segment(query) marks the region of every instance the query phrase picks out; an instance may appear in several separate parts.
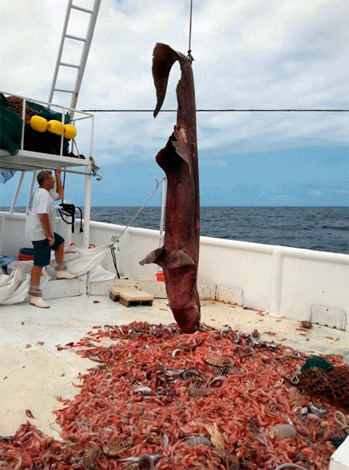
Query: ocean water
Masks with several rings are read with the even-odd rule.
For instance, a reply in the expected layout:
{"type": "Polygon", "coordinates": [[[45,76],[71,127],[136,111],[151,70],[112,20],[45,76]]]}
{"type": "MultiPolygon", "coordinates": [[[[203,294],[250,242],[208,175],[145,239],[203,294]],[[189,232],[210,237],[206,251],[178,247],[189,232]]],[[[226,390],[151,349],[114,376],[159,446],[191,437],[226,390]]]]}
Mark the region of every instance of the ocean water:
{"type": "MultiPolygon", "coordinates": [[[[349,254],[349,207],[201,207],[201,235],[219,238],[294,247],[331,252],[349,254]]],[[[91,219],[94,220],[122,225],[127,225],[140,208],[134,207],[91,207],[91,219]]],[[[160,207],[145,207],[131,226],[155,229],[159,229],[160,223],[160,207]]]]}

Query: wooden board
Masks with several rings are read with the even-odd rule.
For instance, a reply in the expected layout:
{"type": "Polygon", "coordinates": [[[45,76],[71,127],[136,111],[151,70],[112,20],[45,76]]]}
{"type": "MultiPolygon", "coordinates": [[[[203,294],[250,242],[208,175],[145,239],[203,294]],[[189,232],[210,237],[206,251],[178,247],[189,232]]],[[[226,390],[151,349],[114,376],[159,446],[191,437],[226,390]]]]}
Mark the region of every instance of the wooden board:
{"type": "Polygon", "coordinates": [[[109,296],[114,302],[119,301],[120,295],[120,290],[118,288],[112,287],[111,286],[109,296]]]}
{"type": "Polygon", "coordinates": [[[133,306],[142,305],[152,306],[153,302],[153,300],[127,300],[123,298],[120,295],[120,299],[119,299],[121,304],[127,307],[133,306]]]}

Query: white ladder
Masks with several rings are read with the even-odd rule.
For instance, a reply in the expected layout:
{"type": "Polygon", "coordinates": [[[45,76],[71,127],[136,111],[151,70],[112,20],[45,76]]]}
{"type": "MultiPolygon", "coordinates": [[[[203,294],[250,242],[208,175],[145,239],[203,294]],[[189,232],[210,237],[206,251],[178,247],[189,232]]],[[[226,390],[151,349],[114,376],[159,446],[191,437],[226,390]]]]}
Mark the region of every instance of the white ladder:
{"type": "Polygon", "coordinates": [[[55,91],[56,92],[67,93],[72,95],[69,107],[75,109],[84,72],[92,39],[100,5],[101,0],[94,0],[92,9],[83,8],[73,4],[73,0],[69,0],[68,3],[65,21],[59,50],[55,68],[53,80],[48,102],[52,104],[55,91]],[[85,37],[75,36],[67,33],[68,26],[71,12],[74,9],[90,15],[89,21],[85,37]],[[83,46],[79,65],[61,61],[66,38],[76,41],[83,42],[83,46]],[[67,89],[57,88],[57,80],[60,70],[63,74],[66,67],[77,69],[77,74],[75,82],[71,89],[67,89]]]}

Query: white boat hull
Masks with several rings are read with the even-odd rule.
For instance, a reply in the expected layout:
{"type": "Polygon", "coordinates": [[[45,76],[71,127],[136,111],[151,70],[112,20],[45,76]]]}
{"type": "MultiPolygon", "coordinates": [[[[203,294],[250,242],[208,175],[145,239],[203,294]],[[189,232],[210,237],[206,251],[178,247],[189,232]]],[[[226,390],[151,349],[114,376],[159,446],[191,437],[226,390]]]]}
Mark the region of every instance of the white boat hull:
{"type": "MultiPolygon", "coordinates": [[[[199,284],[206,287],[215,299],[242,304],[246,307],[266,311],[275,316],[287,317],[299,320],[307,320],[348,332],[349,296],[349,255],[314,251],[294,248],[201,237],[199,273],[199,284]]],[[[138,261],[159,244],[159,232],[154,230],[135,228],[130,227],[122,236],[116,246],[116,258],[120,274],[134,280],[155,280],[157,269],[156,265],[140,266],[138,261]]],[[[16,258],[21,247],[30,246],[30,242],[24,238],[24,214],[12,214],[0,211],[0,252],[16,258]]],[[[100,222],[91,222],[90,231],[90,242],[97,246],[110,244],[112,237],[121,233],[124,227],[100,222]]],[[[79,233],[78,222],[73,237],[70,227],[57,218],[57,231],[64,235],[68,242],[72,241],[77,244],[83,244],[83,234],[79,233]]],[[[105,269],[114,270],[111,255],[103,262],[105,269]]]]}

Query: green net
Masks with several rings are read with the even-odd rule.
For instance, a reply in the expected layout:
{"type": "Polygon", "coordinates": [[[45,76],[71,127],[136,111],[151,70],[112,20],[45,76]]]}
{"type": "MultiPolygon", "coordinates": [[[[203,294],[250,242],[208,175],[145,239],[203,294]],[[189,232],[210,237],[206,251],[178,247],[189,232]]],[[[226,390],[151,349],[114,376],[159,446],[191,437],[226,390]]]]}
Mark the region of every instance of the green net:
{"type": "MultiPolygon", "coordinates": [[[[60,154],[61,142],[61,136],[47,132],[38,132],[32,129],[29,123],[32,116],[39,115],[49,121],[54,120],[62,121],[62,114],[36,103],[28,100],[25,108],[24,149],[43,153],[56,154],[60,154]]],[[[13,96],[6,97],[0,93],[0,148],[6,150],[12,155],[17,154],[21,144],[23,121],[23,99],[13,96]]],[[[69,143],[68,139],[63,139],[63,155],[68,155],[69,143]]],[[[66,113],[64,119],[65,124],[70,122],[70,115],[66,113]]]]}
{"type": "Polygon", "coordinates": [[[330,439],[332,443],[333,443],[336,448],[337,448],[345,441],[346,437],[334,437],[330,439]]]}
{"type": "Polygon", "coordinates": [[[315,367],[304,370],[299,374],[299,386],[311,395],[317,395],[328,399],[332,402],[344,407],[349,407],[349,366],[345,364],[339,366],[333,367],[329,370],[315,367]]]}
{"type": "Polygon", "coordinates": [[[303,372],[309,369],[314,368],[322,369],[323,370],[328,371],[333,369],[333,365],[327,361],[323,358],[318,356],[314,356],[312,357],[307,359],[303,366],[300,368],[301,372],[303,372]]]}
{"type": "Polygon", "coordinates": [[[21,144],[22,130],[22,125],[23,121],[12,109],[6,106],[0,106],[0,148],[6,150],[13,156],[17,154],[21,144]]]}

